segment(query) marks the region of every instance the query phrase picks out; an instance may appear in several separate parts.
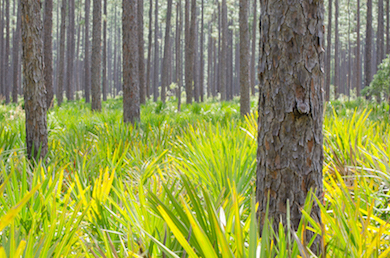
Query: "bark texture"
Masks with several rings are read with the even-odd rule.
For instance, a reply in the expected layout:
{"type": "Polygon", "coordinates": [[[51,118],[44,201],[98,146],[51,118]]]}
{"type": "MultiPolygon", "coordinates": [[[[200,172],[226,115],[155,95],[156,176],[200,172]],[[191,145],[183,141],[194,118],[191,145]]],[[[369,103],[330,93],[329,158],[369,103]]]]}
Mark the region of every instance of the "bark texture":
{"type": "Polygon", "coordinates": [[[222,0],[221,14],[221,25],[222,29],[221,44],[221,49],[220,58],[221,62],[220,69],[221,69],[220,74],[220,83],[219,88],[220,86],[221,100],[226,102],[227,98],[227,79],[226,81],[227,73],[227,47],[228,49],[227,41],[228,37],[227,18],[227,5],[226,0],[222,0]]]}
{"type": "Polygon", "coordinates": [[[334,58],[335,62],[334,69],[334,95],[335,99],[337,99],[339,95],[340,91],[339,86],[340,88],[339,82],[340,84],[340,77],[339,73],[340,69],[339,64],[340,63],[339,56],[339,32],[338,28],[339,20],[338,21],[339,14],[339,7],[338,0],[335,0],[335,49],[334,58]]]}
{"type": "Polygon", "coordinates": [[[356,32],[357,36],[356,43],[356,73],[355,71],[356,77],[356,83],[357,97],[361,96],[360,95],[361,81],[361,76],[360,57],[360,0],[357,0],[357,27],[356,32]]]}
{"type": "Polygon", "coordinates": [[[384,46],[384,15],[383,4],[383,0],[378,0],[378,18],[377,37],[377,41],[376,39],[377,47],[377,60],[376,64],[377,66],[381,64],[384,57],[385,57],[384,46]]]}
{"type": "Polygon", "coordinates": [[[43,30],[44,32],[44,72],[45,84],[47,93],[46,98],[47,104],[47,108],[51,108],[52,104],[54,92],[53,91],[53,78],[52,55],[53,57],[52,50],[52,24],[53,12],[52,14],[53,8],[53,0],[45,0],[45,10],[43,30]]]}
{"type": "Polygon", "coordinates": [[[182,22],[182,15],[181,0],[178,0],[177,5],[176,26],[176,81],[177,85],[178,89],[177,88],[178,108],[179,113],[181,109],[181,96],[182,76],[182,69],[181,48],[181,42],[182,22]]]}
{"type": "Polygon", "coordinates": [[[158,0],[156,0],[155,3],[155,32],[154,43],[155,47],[154,52],[154,65],[153,70],[154,68],[153,85],[153,98],[154,102],[157,102],[158,96],[159,72],[159,49],[158,36],[159,32],[158,25],[158,0]]]}
{"type": "Polygon", "coordinates": [[[240,112],[242,116],[244,116],[250,113],[250,84],[249,71],[250,73],[249,66],[249,51],[250,47],[249,40],[248,15],[248,9],[249,5],[248,0],[240,0],[239,18],[240,34],[240,112]]]}
{"type": "Polygon", "coordinates": [[[151,93],[150,91],[150,87],[151,71],[152,50],[152,19],[153,1],[150,1],[149,14],[149,24],[148,43],[148,47],[147,66],[146,85],[146,97],[149,98],[151,93]]]}
{"type": "MultiPolygon", "coordinates": [[[[275,8],[262,8],[260,18],[260,43],[259,76],[260,85],[259,102],[258,138],[256,195],[259,206],[258,214],[260,218],[261,231],[264,220],[269,194],[269,215],[274,221],[273,225],[276,229],[281,219],[286,226],[286,212],[289,207],[292,227],[296,230],[301,219],[300,209],[303,205],[309,191],[313,190],[319,199],[322,195],[323,137],[322,133],[323,117],[323,102],[322,87],[323,81],[324,29],[323,24],[324,12],[323,1],[298,0],[292,1],[261,0],[261,6],[271,6],[275,8]],[[288,199],[290,206],[286,207],[288,199]]],[[[318,206],[314,205],[312,211],[312,216],[320,220],[320,211],[318,206]]],[[[313,249],[317,250],[320,246],[318,238],[313,245],[313,249]]],[[[311,237],[308,231],[306,237],[311,237]]]]}
{"type": "Polygon", "coordinates": [[[9,78],[10,66],[9,62],[10,50],[10,12],[9,8],[10,4],[9,1],[11,0],[5,0],[5,4],[6,22],[6,33],[5,31],[6,37],[5,45],[4,66],[4,76],[5,74],[4,82],[6,101],[7,105],[10,101],[10,82],[9,78]]]}
{"type": "Polygon", "coordinates": [[[372,12],[372,0],[367,0],[367,15],[366,30],[365,51],[365,62],[364,67],[365,81],[364,86],[369,86],[372,78],[372,67],[371,69],[372,63],[372,12]]]}
{"type": "Polygon", "coordinates": [[[86,103],[90,103],[90,84],[91,80],[90,75],[90,56],[89,51],[90,53],[89,43],[90,45],[89,36],[89,20],[90,4],[90,0],[85,0],[85,47],[84,52],[85,50],[84,57],[84,74],[85,72],[84,79],[85,99],[86,103]]]}
{"type": "Polygon", "coordinates": [[[28,158],[44,158],[48,151],[48,142],[46,106],[46,93],[44,77],[43,49],[42,34],[42,22],[40,13],[41,7],[39,1],[33,0],[21,0],[22,24],[22,37],[23,57],[24,89],[25,110],[26,120],[26,138],[28,158]]]}
{"type": "Polygon", "coordinates": [[[166,25],[165,37],[164,54],[163,62],[162,67],[162,75],[161,73],[162,79],[161,96],[161,100],[164,104],[166,100],[166,93],[167,89],[169,86],[169,74],[168,70],[170,66],[169,61],[170,38],[171,22],[172,4],[172,0],[168,0],[167,4],[166,25]]]}
{"type": "Polygon", "coordinates": [[[91,69],[91,81],[92,101],[91,106],[92,110],[101,111],[101,33],[102,17],[101,12],[102,14],[101,0],[93,0],[93,32],[92,46],[91,69]]]}
{"type": "Polygon", "coordinates": [[[328,20],[327,37],[327,41],[326,60],[326,69],[325,67],[326,72],[325,91],[325,101],[329,101],[330,99],[330,87],[331,79],[330,75],[331,69],[331,51],[332,31],[332,0],[328,0],[328,20]]]}
{"type": "Polygon", "coordinates": [[[144,11],[143,4],[144,4],[143,0],[138,0],[138,16],[137,14],[138,20],[138,38],[139,44],[138,42],[139,54],[139,82],[140,102],[141,104],[145,104],[145,96],[146,92],[145,79],[145,73],[144,42],[144,32],[143,15],[144,11]]]}
{"type": "Polygon", "coordinates": [[[62,105],[63,99],[64,77],[65,67],[65,43],[66,23],[65,24],[66,16],[66,6],[67,2],[66,0],[62,0],[61,11],[61,19],[60,40],[60,45],[59,60],[58,77],[57,84],[58,82],[57,89],[57,95],[56,93],[57,98],[58,106],[62,105]]]}
{"type": "Polygon", "coordinates": [[[19,72],[19,67],[20,61],[19,63],[20,56],[20,52],[19,54],[20,48],[20,44],[19,44],[21,37],[21,7],[20,0],[18,0],[17,23],[15,32],[13,40],[13,85],[12,98],[14,103],[18,103],[18,95],[20,87],[19,72]]]}
{"type": "Polygon", "coordinates": [[[74,65],[75,42],[74,36],[75,32],[75,0],[69,0],[69,4],[68,6],[69,14],[68,27],[67,50],[67,66],[66,73],[67,71],[66,84],[66,96],[68,101],[70,101],[74,100],[74,65]]]}
{"type": "Polygon", "coordinates": [[[123,0],[122,28],[123,38],[123,110],[124,122],[129,122],[133,123],[140,119],[140,107],[139,84],[139,67],[138,30],[138,25],[137,14],[138,10],[137,5],[137,0],[123,0]]]}
{"type": "Polygon", "coordinates": [[[252,34],[252,49],[250,73],[251,79],[250,81],[251,85],[251,94],[254,95],[255,93],[256,78],[255,73],[256,75],[255,67],[256,47],[256,38],[257,18],[257,0],[253,0],[253,15],[252,34]]]}
{"type": "Polygon", "coordinates": [[[103,76],[102,81],[103,79],[102,85],[103,101],[106,101],[107,99],[107,95],[108,91],[107,86],[107,0],[104,0],[104,5],[103,10],[105,18],[103,22],[103,59],[102,64],[103,62],[103,67],[102,72],[103,76]]]}

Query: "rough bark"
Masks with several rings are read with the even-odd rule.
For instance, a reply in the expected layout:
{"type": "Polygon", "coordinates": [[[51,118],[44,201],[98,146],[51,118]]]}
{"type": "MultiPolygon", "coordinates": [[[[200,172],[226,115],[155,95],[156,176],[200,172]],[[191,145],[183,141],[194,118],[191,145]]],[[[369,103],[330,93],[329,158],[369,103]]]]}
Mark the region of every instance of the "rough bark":
{"type": "Polygon", "coordinates": [[[182,15],[181,0],[178,0],[177,4],[176,27],[176,81],[177,85],[178,89],[177,88],[178,108],[179,113],[181,109],[181,96],[182,76],[182,69],[181,48],[181,42],[182,22],[182,15]]]}
{"type": "Polygon", "coordinates": [[[377,51],[376,66],[380,65],[381,64],[384,57],[385,57],[384,46],[384,21],[383,4],[383,0],[378,0],[378,18],[377,37],[377,42],[376,40],[377,46],[377,51]]]}
{"type": "Polygon", "coordinates": [[[147,66],[146,85],[146,95],[148,99],[151,95],[150,88],[151,70],[152,50],[152,20],[153,14],[152,16],[153,5],[153,1],[150,1],[149,14],[149,24],[148,43],[148,47],[147,62],[147,66]]]}
{"type": "Polygon", "coordinates": [[[222,11],[221,20],[222,29],[221,44],[221,63],[220,67],[221,71],[220,83],[221,101],[226,101],[227,99],[227,83],[226,79],[227,73],[227,50],[228,46],[227,45],[228,34],[227,21],[227,5],[226,0],[222,0],[222,8],[221,13],[222,11]]]}
{"type": "Polygon", "coordinates": [[[138,0],[123,0],[122,26],[123,44],[123,109],[124,123],[129,122],[134,123],[140,119],[140,106],[139,83],[139,67],[138,30],[138,25],[137,14],[138,10],[137,3],[138,0]]]}
{"type": "Polygon", "coordinates": [[[54,95],[53,88],[53,78],[52,55],[53,57],[52,50],[52,32],[53,4],[53,0],[45,0],[45,11],[43,28],[44,36],[44,72],[45,84],[47,93],[46,97],[47,105],[48,110],[52,106],[53,96],[54,95]]]}
{"type": "Polygon", "coordinates": [[[339,7],[338,0],[335,0],[335,54],[334,61],[335,59],[334,74],[334,96],[336,100],[339,97],[340,89],[339,90],[340,84],[340,80],[339,75],[340,70],[339,63],[340,63],[339,56],[339,32],[338,27],[339,7]]]}
{"type": "Polygon", "coordinates": [[[59,64],[57,85],[57,93],[56,93],[58,105],[59,106],[62,104],[63,100],[64,77],[65,67],[65,45],[66,23],[65,24],[66,17],[66,8],[67,2],[66,0],[62,0],[61,13],[61,19],[60,40],[60,45],[59,60],[59,64]]]}
{"type": "Polygon", "coordinates": [[[9,0],[5,0],[6,25],[5,27],[6,31],[5,30],[6,38],[5,43],[4,70],[4,76],[5,74],[4,83],[5,83],[4,87],[5,91],[6,103],[7,105],[10,101],[10,82],[9,78],[10,70],[9,58],[10,54],[10,11],[9,7],[10,5],[9,0]]]}
{"type": "Polygon", "coordinates": [[[92,101],[91,106],[92,110],[101,111],[101,51],[101,33],[102,17],[102,13],[101,0],[93,0],[93,22],[92,45],[91,70],[91,81],[92,101]]]}
{"type": "Polygon", "coordinates": [[[242,116],[248,115],[250,112],[250,81],[249,74],[250,70],[249,69],[249,50],[250,46],[249,39],[248,16],[248,9],[249,5],[248,0],[240,0],[239,18],[240,34],[240,112],[242,116]]]}
{"type": "Polygon", "coordinates": [[[213,76],[212,72],[213,68],[213,54],[212,35],[211,37],[212,31],[212,22],[209,22],[208,25],[208,53],[207,76],[207,97],[209,98],[211,95],[211,90],[213,82],[213,76]]]}
{"type": "MultiPolygon", "coordinates": [[[[269,217],[273,219],[273,226],[275,230],[282,218],[283,225],[287,225],[286,218],[287,209],[290,209],[290,220],[293,230],[297,229],[302,215],[300,211],[309,192],[313,190],[317,197],[321,200],[323,186],[322,177],[323,151],[323,137],[322,133],[323,117],[323,99],[322,95],[324,40],[324,31],[323,22],[324,12],[323,1],[316,1],[304,0],[297,2],[284,0],[277,5],[275,0],[261,0],[261,6],[274,6],[275,8],[262,8],[260,18],[260,43],[259,76],[260,85],[259,100],[257,171],[256,194],[259,205],[258,214],[261,218],[260,225],[260,233],[263,226],[268,200],[269,202],[269,217]],[[286,206],[289,199],[289,207],[286,206]]],[[[311,216],[321,221],[320,208],[314,203],[311,216]]],[[[311,248],[317,253],[320,246],[320,239],[316,239],[311,248]]],[[[312,236],[308,229],[306,236],[307,242],[312,236]]]]}
{"type": "Polygon", "coordinates": [[[156,0],[155,3],[155,28],[154,47],[155,45],[154,54],[154,67],[153,86],[153,98],[154,102],[157,102],[158,96],[158,92],[159,76],[158,71],[159,73],[159,49],[158,36],[159,32],[158,25],[158,0],[156,0]]]}
{"type": "Polygon", "coordinates": [[[389,29],[390,23],[390,15],[389,0],[386,0],[386,50],[385,55],[390,53],[390,27],[389,29]]]}
{"type": "Polygon", "coordinates": [[[145,73],[144,42],[144,29],[143,16],[144,10],[143,6],[144,4],[143,0],[138,0],[138,37],[139,45],[138,43],[139,53],[139,82],[140,102],[141,104],[145,104],[145,96],[146,92],[145,79],[145,73]]]}
{"type": "Polygon", "coordinates": [[[194,54],[193,73],[193,78],[194,84],[193,82],[194,88],[194,101],[198,103],[199,103],[199,59],[198,44],[199,46],[198,39],[198,22],[197,20],[195,27],[195,32],[194,54]]]}
{"type": "Polygon", "coordinates": [[[194,70],[195,44],[196,7],[196,0],[191,0],[191,8],[190,5],[189,0],[186,3],[186,16],[185,14],[186,20],[186,74],[185,78],[186,90],[186,104],[192,104],[193,92],[194,70]],[[191,12],[191,20],[189,18],[191,12]]]}
{"type": "Polygon", "coordinates": [[[204,100],[204,0],[202,0],[201,3],[201,10],[202,8],[201,15],[201,27],[200,34],[201,32],[200,39],[200,85],[199,83],[200,91],[200,99],[202,103],[204,100]]]}
{"type": "Polygon", "coordinates": [[[330,99],[330,87],[331,79],[330,75],[331,71],[331,51],[332,31],[332,0],[328,0],[328,18],[327,37],[327,41],[326,60],[326,69],[325,94],[325,101],[329,101],[330,99]]]}
{"type": "Polygon", "coordinates": [[[361,96],[360,95],[361,81],[361,73],[360,50],[360,0],[357,0],[357,23],[356,32],[357,36],[356,45],[356,64],[355,68],[356,72],[356,83],[357,97],[361,96]]]}
{"type": "Polygon", "coordinates": [[[256,75],[255,69],[256,45],[256,38],[257,18],[257,0],[253,0],[253,15],[252,34],[252,50],[250,71],[251,81],[250,79],[251,87],[251,91],[252,97],[255,93],[256,78],[255,73],[256,75]]]}
{"type": "Polygon", "coordinates": [[[14,103],[18,103],[18,95],[20,87],[19,73],[20,45],[19,43],[21,38],[21,7],[20,0],[18,0],[17,21],[17,23],[15,33],[13,39],[13,85],[12,98],[14,103]]]}
{"type": "Polygon", "coordinates": [[[167,4],[166,25],[165,37],[164,54],[163,62],[162,66],[162,70],[161,77],[162,75],[161,99],[164,104],[166,100],[166,91],[169,86],[169,74],[168,70],[170,65],[169,62],[170,37],[171,23],[172,3],[172,0],[168,0],[167,4]]]}
{"type": "Polygon", "coordinates": [[[66,88],[66,94],[68,101],[70,101],[74,100],[74,74],[73,70],[74,64],[75,42],[74,36],[75,32],[75,0],[69,0],[69,4],[68,7],[69,11],[68,18],[69,18],[68,22],[68,26],[67,49],[67,66],[66,73],[67,71],[66,83],[67,81],[66,88]]]}
{"type": "Polygon", "coordinates": [[[90,0],[85,0],[85,47],[84,52],[85,50],[84,57],[84,74],[85,72],[84,79],[85,100],[87,104],[88,103],[90,102],[90,84],[91,80],[90,75],[90,64],[89,43],[90,45],[89,36],[89,20],[90,4],[90,0]]]}
{"type": "Polygon", "coordinates": [[[29,159],[33,158],[37,159],[45,157],[48,151],[48,142],[46,106],[46,95],[44,75],[43,51],[42,33],[42,22],[40,13],[41,7],[39,1],[31,0],[21,0],[21,9],[22,15],[21,19],[22,27],[23,66],[24,80],[24,96],[25,104],[26,126],[26,133],[27,153],[29,159]]]}
{"type": "Polygon", "coordinates": [[[104,5],[103,10],[105,19],[103,21],[103,59],[102,64],[103,62],[103,67],[102,72],[103,76],[102,81],[103,79],[102,85],[103,101],[106,101],[107,99],[107,92],[108,94],[107,85],[107,0],[104,0],[104,5]]]}
{"type": "Polygon", "coordinates": [[[367,15],[366,30],[365,51],[365,63],[364,68],[365,80],[364,87],[369,86],[372,78],[372,72],[371,74],[372,64],[372,0],[367,0],[367,15]]]}

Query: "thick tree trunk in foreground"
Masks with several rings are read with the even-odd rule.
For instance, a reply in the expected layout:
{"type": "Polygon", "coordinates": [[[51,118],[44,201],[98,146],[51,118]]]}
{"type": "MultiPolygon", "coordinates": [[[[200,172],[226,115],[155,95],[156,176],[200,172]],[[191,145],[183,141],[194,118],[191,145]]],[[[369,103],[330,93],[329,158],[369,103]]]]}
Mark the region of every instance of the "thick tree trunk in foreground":
{"type": "Polygon", "coordinates": [[[139,0],[123,0],[123,16],[122,20],[123,46],[123,110],[124,122],[129,122],[133,123],[140,119],[140,107],[139,84],[139,67],[138,28],[137,11],[138,13],[137,2],[139,0]]]}
{"type": "Polygon", "coordinates": [[[22,35],[23,57],[24,89],[25,110],[26,118],[26,138],[28,158],[44,158],[48,151],[46,103],[46,94],[44,76],[43,50],[42,33],[42,22],[40,13],[41,7],[39,1],[33,0],[21,0],[22,16],[22,35]]]}
{"type": "Polygon", "coordinates": [[[20,45],[19,43],[21,39],[21,7],[20,0],[18,0],[17,22],[15,33],[13,40],[13,85],[12,98],[14,103],[18,103],[18,94],[20,87],[19,88],[20,83],[19,76],[19,64],[20,55],[19,51],[20,49],[20,45]]]}
{"type": "Polygon", "coordinates": [[[168,0],[167,4],[166,25],[165,37],[164,54],[163,62],[162,67],[162,75],[161,73],[162,78],[161,97],[162,102],[165,103],[166,99],[166,93],[167,89],[169,86],[169,75],[168,71],[170,64],[169,65],[169,60],[170,38],[171,22],[172,4],[172,0],[168,0]]]}
{"type": "Polygon", "coordinates": [[[102,13],[101,6],[101,0],[93,0],[93,32],[92,46],[91,69],[91,81],[92,101],[91,106],[92,110],[101,111],[101,32],[102,18],[101,11],[102,13]]]}
{"type": "Polygon", "coordinates": [[[89,37],[89,16],[90,4],[90,0],[85,0],[85,47],[84,52],[85,50],[84,57],[84,73],[85,73],[84,77],[84,81],[85,99],[86,103],[89,103],[90,101],[90,67],[89,42],[90,44],[89,37]]]}
{"type": "MultiPolygon", "coordinates": [[[[323,121],[323,99],[322,95],[324,31],[323,25],[324,9],[322,1],[303,0],[298,2],[291,2],[283,0],[277,9],[261,8],[261,16],[259,74],[260,87],[259,102],[257,169],[257,200],[259,204],[258,214],[261,219],[260,224],[262,229],[267,206],[269,200],[269,215],[273,220],[273,227],[277,228],[282,217],[283,225],[287,225],[286,218],[286,212],[289,207],[291,225],[293,229],[297,229],[302,216],[300,209],[304,204],[307,195],[312,189],[317,197],[321,199],[323,185],[322,181],[323,143],[322,127],[323,121]],[[287,199],[291,205],[287,208],[287,199]]],[[[311,216],[320,220],[320,209],[314,203],[311,216]]],[[[261,0],[261,6],[274,6],[275,0],[261,0]]],[[[317,251],[320,246],[320,242],[318,238],[313,245],[313,249],[317,251]]],[[[307,231],[306,240],[310,241],[311,233],[307,231]]]]}
{"type": "Polygon", "coordinates": [[[5,5],[6,12],[5,10],[6,16],[6,35],[5,48],[4,65],[5,63],[4,72],[5,77],[4,79],[5,85],[5,89],[6,103],[8,104],[10,101],[10,82],[9,78],[10,72],[9,55],[10,57],[10,12],[9,8],[10,4],[9,1],[11,0],[5,0],[5,5]]]}
{"type": "Polygon", "coordinates": [[[53,12],[52,14],[53,8],[53,0],[45,0],[45,4],[44,27],[43,29],[44,33],[44,64],[45,62],[44,71],[45,83],[47,94],[46,98],[47,104],[47,108],[51,108],[52,104],[54,92],[53,91],[53,77],[52,58],[53,54],[52,53],[52,22],[53,12]]]}
{"type": "Polygon", "coordinates": [[[203,102],[204,100],[204,52],[203,54],[204,50],[204,0],[202,0],[201,5],[202,10],[201,13],[201,29],[200,34],[201,32],[200,39],[200,85],[199,83],[200,91],[200,101],[203,102]]]}
{"type": "Polygon", "coordinates": [[[250,113],[250,84],[249,71],[250,73],[249,66],[249,39],[248,16],[248,0],[240,0],[239,18],[240,28],[240,112],[242,116],[244,116],[250,113]]]}
{"type": "Polygon", "coordinates": [[[64,77],[65,67],[65,43],[66,25],[65,21],[66,15],[66,5],[67,1],[66,0],[62,0],[61,13],[61,19],[60,40],[60,45],[59,60],[58,77],[57,81],[58,85],[57,88],[57,93],[56,93],[58,105],[59,106],[62,104],[63,100],[64,77]]]}

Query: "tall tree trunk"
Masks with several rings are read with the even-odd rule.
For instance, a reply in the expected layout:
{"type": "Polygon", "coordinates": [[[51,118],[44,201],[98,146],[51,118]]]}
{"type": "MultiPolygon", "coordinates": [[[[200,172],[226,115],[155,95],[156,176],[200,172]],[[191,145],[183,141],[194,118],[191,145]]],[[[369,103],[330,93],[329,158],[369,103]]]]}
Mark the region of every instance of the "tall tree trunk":
{"type": "Polygon", "coordinates": [[[91,81],[92,99],[92,103],[91,107],[93,111],[94,110],[101,111],[101,51],[101,35],[102,15],[101,0],[93,0],[93,24],[92,47],[91,70],[91,81]]]}
{"type": "Polygon", "coordinates": [[[24,92],[26,123],[26,138],[28,158],[44,158],[48,151],[48,145],[46,95],[44,75],[43,50],[43,46],[41,30],[43,26],[40,13],[41,9],[40,2],[33,0],[21,0],[22,24],[22,40],[23,52],[24,92]]]}
{"type": "Polygon", "coordinates": [[[365,71],[365,87],[370,85],[370,84],[372,77],[371,68],[372,70],[372,0],[367,0],[367,15],[366,30],[365,51],[365,63],[364,67],[365,71]]]}
{"type": "Polygon", "coordinates": [[[181,0],[178,0],[177,4],[176,25],[176,77],[176,81],[178,89],[177,88],[178,106],[178,110],[180,113],[181,109],[181,96],[182,76],[182,69],[181,48],[181,42],[182,22],[182,15],[181,0]]]}
{"type": "Polygon", "coordinates": [[[169,86],[169,80],[168,76],[169,74],[168,70],[170,65],[169,62],[170,37],[171,23],[172,3],[172,0],[168,0],[167,5],[166,26],[165,36],[164,55],[162,67],[162,75],[161,73],[162,78],[161,97],[162,102],[165,103],[166,99],[166,91],[169,86]]]}
{"type": "Polygon", "coordinates": [[[200,49],[200,85],[199,83],[200,91],[200,98],[202,103],[204,100],[204,0],[202,0],[201,3],[201,9],[202,7],[201,16],[201,22],[200,49]]]}
{"type": "Polygon", "coordinates": [[[58,83],[57,90],[57,98],[58,106],[62,106],[61,105],[63,101],[64,79],[65,65],[65,45],[66,23],[66,10],[67,0],[62,0],[61,13],[61,21],[60,40],[60,44],[59,63],[58,76],[57,85],[58,83]]]}
{"type": "Polygon", "coordinates": [[[138,43],[139,51],[139,82],[140,102],[141,104],[145,104],[145,96],[146,92],[145,79],[145,68],[144,47],[144,29],[143,16],[144,10],[143,6],[144,4],[143,0],[138,0],[138,35],[139,45],[138,43]]]}
{"type": "Polygon", "coordinates": [[[159,51],[158,36],[159,32],[158,25],[158,0],[156,0],[155,3],[155,32],[154,43],[155,47],[154,52],[154,67],[153,86],[153,98],[154,102],[157,102],[158,96],[159,76],[158,71],[159,73],[159,51]]]}
{"type": "Polygon", "coordinates": [[[18,94],[20,87],[19,88],[20,83],[19,76],[19,70],[20,62],[19,64],[20,54],[20,47],[19,43],[21,38],[21,7],[20,0],[18,0],[17,22],[15,33],[13,39],[13,85],[12,98],[14,103],[18,103],[18,94]]]}
{"type": "Polygon", "coordinates": [[[69,4],[68,7],[69,11],[68,18],[69,16],[68,24],[68,28],[67,49],[67,76],[66,83],[67,81],[66,90],[66,94],[68,101],[70,101],[74,100],[74,86],[73,88],[74,80],[74,75],[73,70],[74,62],[75,42],[74,38],[75,30],[75,0],[69,0],[69,4]]]}
{"type": "Polygon", "coordinates": [[[147,98],[149,98],[151,94],[150,89],[150,81],[152,73],[151,74],[151,69],[152,51],[152,20],[153,14],[152,16],[153,5],[153,1],[150,1],[149,14],[149,26],[148,43],[148,47],[147,66],[146,85],[146,94],[147,98]]]}
{"type": "Polygon", "coordinates": [[[140,119],[140,106],[139,83],[139,59],[138,24],[137,14],[138,10],[137,3],[138,0],[123,0],[123,16],[122,20],[123,50],[123,109],[124,123],[129,122],[133,123],[140,119]]]}
{"type": "Polygon", "coordinates": [[[339,9],[338,0],[335,0],[335,54],[334,61],[335,59],[334,83],[334,95],[335,99],[338,99],[340,91],[339,86],[340,88],[340,84],[339,71],[340,71],[339,64],[340,63],[339,56],[339,33],[338,29],[339,9]]]}
{"type": "Polygon", "coordinates": [[[356,64],[355,68],[356,72],[356,83],[357,97],[361,96],[360,95],[361,81],[361,71],[360,52],[360,8],[360,0],[357,0],[357,23],[356,32],[357,36],[356,47],[356,64]]]}
{"type": "Polygon", "coordinates": [[[227,39],[228,35],[227,20],[227,5],[226,0],[222,0],[222,14],[221,19],[222,31],[221,46],[222,44],[221,55],[221,63],[220,67],[221,71],[220,86],[221,98],[222,102],[227,100],[227,94],[226,96],[227,90],[227,83],[226,79],[227,73],[227,62],[226,58],[227,54],[227,39]]]}
{"type": "Polygon", "coordinates": [[[250,68],[251,84],[251,94],[254,95],[255,93],[256,78],[255,73],[256,75],[255,69],[256,45],[256,38],[257,18],[257,0],[253,0],[253,15],[252,34],[252,51],[250,68]]]}
{"type": "Polygon", "coordinates": [[[107,99],[107,54],[107,0],[104,0],[104,10],[103,10],[105,18],[103,21],[103,66],[102,72],[103,74],[103,81],[102,86],[103,92],[103,101],[106,101],[107,99]]]}
{"type": "Polygon", "coordinates": [[[9,58],[10,54],[10,9],[10,0],[4,0],[6,1],[5,5],[6,11],[5,9],[6,15],[6,29],[5,54],[4,61],[5,65],[4,69],[5,79],[4,78],[5,85],[5,89],[6,103],[7,105],[10,101],[10,82],[9,78],[10,70],[9,58]]]}
{"type": "Polygon", "coordinates": [[[389,0],[386,0],[386,49],[385,56],[390,53],[390,27],[389,29],[390,24],[390,20],[389,14],[390,16],[389,0]]]}
{"type": "Polygon", "coordinates": [[[198,103],[199,103],[199,61],[198,44],[199,46],[198,39],[198,22],[197,20],[195,27],[195,31],[194,55],[193,71],[194,91],[194,101],[198,103]]]}
{"type": "MultiPolygon", "coordinates": [[[[0,36],[0,97],[4,97],[5,93],[5,86],[4,77],[5,79],[4,68],[4,42],[3,33],[1,33],[0,36]]],[[[0,31],[3,32],[4,30],[3,18],[4,10],[4,0],[1,6],[1,3],[0,1],[0,7],[1,7],[0,12],[0,31]]]]}
{"type": "Polygon", "coordinates": [[[332,0],[328,0],[328,21],[327,36],[326,65],[326,75],[325,94],[325,101],[329,101],[330,99],[330,91],[331,75],[330,77],[331,71],[331,50],[332,30],[332,0]]]}
{"type": "Polygon", "coordinates": [[[213,76],[212,72],[213,68],[213,54],[212,35],[212,23],[213,22],[209,21],[208,26],[208,52],[207,75],[207,96],[208,98],[211,97],[211,91],[213,80],[213,76]]]}
{"type": "Polygon", "coordinates": [[[249,45],[250,47],[249,39],[248,16],[248,6],[249,8],[248,0],[240,0],[239,18],[240,32],[240,112],[242,116],[248,115],[250,112],[250,84],[249,71],[250,73],[249,66],[249,45]]]}
{"type": "Polygon", "coordinates": [[[385,57],[384,46],[384,21],[383,4],[383,0],[378,0],[378,16],[377,41],[377,59],[376,66],[379,66],[382,62],[383,58],[385,57]]]}
{"type": "Polygon", "coordinates": [[[84,74],[85,72],[84,79],[85,99],[86,103],[90,102],[90,85],[91,80],[90,75],[90,65],[89,42],[90,44],[89,37],[89,20],[90,4],[90,0],[85,0],[85,41],[84,68],[84,74]]]}
{"type": "Polygon", "coordinates": [[[186,76],[185,80],[186,88],[186,103],[191,105],[193,96],[193,90],[194,72],[195,42],[196,8],[196,0],[191,0],[191,8],[189,5],[189,0],[186,3],[186,16],[185,14],[186,20],[186,76]],[[191,12],[191,19],[189,19],[190,15],[191,12]]]}
{"type": "MultiPolygon", "coordinates": [[[[301,220],[302,214],[300,210],[304,205],[307,195],[312,190],[321,201],[322,195],[323,137],[322,133],[323,117],[323,99],[322,95],[323,65],[324,29],[323,24],[324,10],[323,1],[317,1],[303,0],[299,2],[290,2],[285,0],[273,8],[262,8],[260,18],[261,23],[259,70],[259,78],[260,84],[259,101],[257,169],[256,194],[259,205],[258,214],[261,218],[260,225],[260,234],[262,229],[267,209],[269,217],[273,219],[273,228],[277,229],[281,218],[283,225],[287,225],[287,212],[289,209],[291,227],[296,231],[301,220]],[[271,26],[278,23],[278,27],[271,26]]],[[[310,214],[321,222],[321,215],[319,207],[314,203],[310,214]]],[[[319,236],[312,246],[312,250],[319,254],[320,244],[319,236]]],[[[272,1],[266,0],[261,0],[261,6],[269,6],[272,1]]],[[[306,240],[311,239],[312,233],[306,230],[306,240]]]]}
{"type": "Polygon", "coordinates": [[[52,106],[53,96],[54,95],[53,90],[53,79],[52,56],[52,32],[53,4],[53,0],[45,0],[45,11],[43,28],[44,36],[44,64],[45,64],[44,68],[44,72],[45,84],[47,93],[46,97],[47,105],[48,110],[52,106]]]}

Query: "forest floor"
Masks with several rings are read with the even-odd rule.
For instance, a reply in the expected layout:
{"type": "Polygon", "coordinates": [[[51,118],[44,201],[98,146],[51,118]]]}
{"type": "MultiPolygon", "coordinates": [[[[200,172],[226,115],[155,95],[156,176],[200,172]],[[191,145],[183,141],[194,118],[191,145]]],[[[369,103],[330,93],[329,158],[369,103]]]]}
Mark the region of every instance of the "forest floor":
{"type": "Polygon", "coordinates": [[[303,230],[311,230],[324,236],[327,257],[390,257],[390,128],[387,104],[369,103],[361,99],[349,102],[336,101],[326,104],[324,123],[324,182],[325,202],[319,202],[314,197],[307,200],[302,225],[296,234],[282,228],[275,233],[267,222],[260,239],[256,222],[254,195],[256,168],[256,137],[257,133],[256,100],[252,100],[252,114],[244,119],[239,116],[239,100],[222,103],[210,100],[203,104],[183,105],[179,114],[175,102],[165,104],[148,102],[141,110],[141,122],[135,126],[122,123],[122,99],[112,99],[103,103],[101,113],[90,112],[90,105],[78,101],[55,107],[48,112],[49,154],[45,163],[31,164],[25,157],[24,111],[21,105],[0,106],[0,247],[0,257],[16,257],[21,254],[27,257],[161,257],[163,251],[169,257],[182,257],[185,251],[189,257],[303,257],[309,253],[310,240],[304,238],[303,230]],[[308,216],[311,202],[317,202],[322,209],[323,226],[308,216]],[[276,241],[271,240],[276,233],[276,241]]]}

